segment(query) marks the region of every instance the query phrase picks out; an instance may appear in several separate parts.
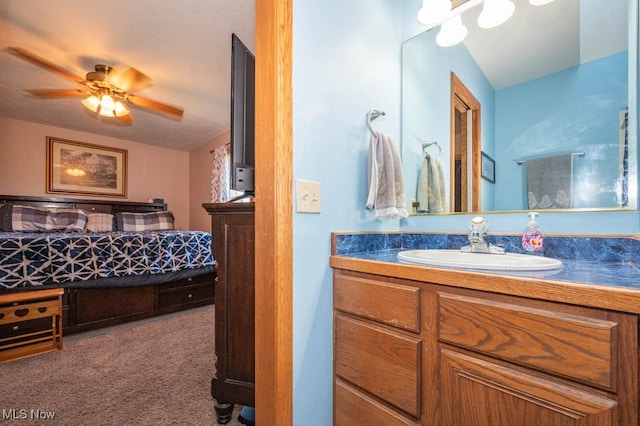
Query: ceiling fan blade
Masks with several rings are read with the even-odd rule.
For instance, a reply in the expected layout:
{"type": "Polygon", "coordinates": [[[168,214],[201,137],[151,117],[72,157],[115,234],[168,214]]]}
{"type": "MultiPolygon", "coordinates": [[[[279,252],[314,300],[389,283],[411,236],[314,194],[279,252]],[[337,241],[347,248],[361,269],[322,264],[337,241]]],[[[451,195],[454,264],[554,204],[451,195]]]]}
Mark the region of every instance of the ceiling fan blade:
{"type": "Polygon", "coordinates": [[[89,96],[89,93],[83,91],[78,89],[25,89],[26,92],[30,93],[35,96],[43,98],[56,98],[74,96],[80,96],[84,97],[89,96]]]}
{"type": "Polygon", "coordinates": [[[179,116],[183,115],[184,111],[183,109],[165,104],[142,97],[135,95],[129,95],[128,100],[134,105],[170,114],[179,116]]]}
{"type": "Polygon", "coordinates": [[[64,78],[80,83],[84,81],[84,79],[43,58],[42,58],[31,52],[25,49],[17,47],[9,47],[8,49],[15,55],[30,62],[56,74],[64,78]]]}
{"type": "Polygon", "coordinates": [[[130,68],[122,72],[118,72],[115,70],[111,70],[108,75],[108,81],[113,85],[125,91],[136,91],[151,87],[151,78],[134,68],[130,68]]]}
{"type": "Polygon", "coordinates": [[[123,123],[129,124],[133,122],[131,114],[127,114],[127,115],[116,117],[116,119],[123,123]]]}

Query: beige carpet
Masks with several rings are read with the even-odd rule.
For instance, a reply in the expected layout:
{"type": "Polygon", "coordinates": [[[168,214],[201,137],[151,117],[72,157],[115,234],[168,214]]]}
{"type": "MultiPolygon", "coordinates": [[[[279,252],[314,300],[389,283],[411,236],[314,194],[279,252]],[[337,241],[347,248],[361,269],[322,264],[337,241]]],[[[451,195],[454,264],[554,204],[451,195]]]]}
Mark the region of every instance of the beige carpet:
{"type": "MultiPolygon", "coordinates": [[[[0,424],[18,425],[217,425],[210,389],[210,381],[215,369],[214,340],[214,306],[207,306],[164,316],[94,331],[63,337],[64,350],[0,364],[0,424]],[[54,415],[53,420],[45,418],[54,415]]],[[[232,421],[227,425],[240,425],[236,418],[240,407],[236,407],[232,421]]]]}

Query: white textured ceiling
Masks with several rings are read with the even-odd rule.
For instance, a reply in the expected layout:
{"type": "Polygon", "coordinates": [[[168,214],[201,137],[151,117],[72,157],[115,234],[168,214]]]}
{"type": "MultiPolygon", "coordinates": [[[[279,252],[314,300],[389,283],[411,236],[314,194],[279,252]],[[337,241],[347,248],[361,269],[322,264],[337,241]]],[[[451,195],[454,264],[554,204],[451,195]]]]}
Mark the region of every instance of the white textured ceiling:
{"type": "Polygon", "coordinates": [[[231,34],[235,33],[254,52],[255,9],[253,0],[2,0],[0,6],[0,116],[34,122],[188,151],[209,141],[229,129],[230,111],[230,76],[231,34]],[[153,79],[153,86],[137,93],[141,96],[183,108],[184,116],[180,119],[131,106],[133,122],[127,126],[111,119],[100,119],[85,109],[78,98],[62,99],[42,99],[33,97],[22,89],[55,89],[82,88],[76,84],[7,52],[9,45],[24,48],[82,77],[97,64],[107,64],[121,71],[132,66],[153,79]]]}
{"type": "Polygon", "coordinates": [[[482,8],[476,7],[463,14],[463,20],[469,31],[464,43],[493,86],[496,90],[573,67],[579,64],[627,50],[628,40],[628,8],[629,0],[557,0],[542,6],[532,6],[528,0],[513,0],[516,6],[514,14],[507,22],[493,29],[480,29],[477,24],[477,17],[482,8]]]}

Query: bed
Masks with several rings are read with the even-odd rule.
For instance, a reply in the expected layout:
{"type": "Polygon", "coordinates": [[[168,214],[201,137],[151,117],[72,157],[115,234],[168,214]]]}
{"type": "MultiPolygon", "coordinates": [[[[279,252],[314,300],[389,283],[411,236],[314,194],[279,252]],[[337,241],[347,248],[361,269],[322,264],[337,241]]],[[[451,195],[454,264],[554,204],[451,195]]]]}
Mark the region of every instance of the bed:
{"type": "Polygon", "coordinates": [[[63,288],[63,330],[65,334],[89,330],[214,303],[214,285],[216,278],[216,263],[211,251],[211,233],[199,231],[183,231],[173,229],[173,216],[163,201],[145,203],[105,200],[91,200],[18,196],[0,196],[0,294],[58,288],[63,288]]]}

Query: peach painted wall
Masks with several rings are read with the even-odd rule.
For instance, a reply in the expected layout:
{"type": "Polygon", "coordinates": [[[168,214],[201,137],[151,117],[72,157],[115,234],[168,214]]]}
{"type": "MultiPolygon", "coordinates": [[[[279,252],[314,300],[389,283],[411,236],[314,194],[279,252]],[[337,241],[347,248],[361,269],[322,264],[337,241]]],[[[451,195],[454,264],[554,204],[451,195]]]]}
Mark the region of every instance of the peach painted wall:
{"type": "MultiPolygon", "coordinates": [[[[127,201],[145,202],[150,198],[163,198],[176,217],[176,229],[190,229],[189,169],[190,156],[188,152],[147,145],[130,141],[12,119],[0,118],[0,194],[66,197],[62,195],[46,194],[46,136],[51,136],[128,150],[128,178],[127,201]]],[[[67,197],[93,199],[99,198],[70,195],[67,197]]]]}
{"type": "Polygon", "coordinates": [[[206,211],[202,207],[202,203],[211,203],[210,188],[211,173],[213,157],[210,151],[215,148],[227,144],[230,140],[230,131],[227,131],[211,141],[190,152],[190,223],[191,229],[211,232],[211,227],[210,218],[206,211]]]}

